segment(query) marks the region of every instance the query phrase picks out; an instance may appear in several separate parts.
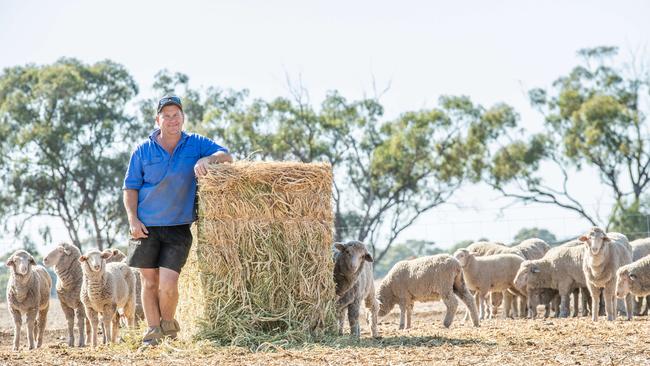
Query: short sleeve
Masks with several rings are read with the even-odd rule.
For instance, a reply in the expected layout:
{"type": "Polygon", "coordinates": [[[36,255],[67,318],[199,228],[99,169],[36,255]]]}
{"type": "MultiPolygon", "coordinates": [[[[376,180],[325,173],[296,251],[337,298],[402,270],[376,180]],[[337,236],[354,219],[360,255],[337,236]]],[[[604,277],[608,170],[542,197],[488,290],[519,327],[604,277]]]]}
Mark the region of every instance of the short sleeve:
{"type": "Polygon", "coordinates": [[[142,187],[143,183],[143,177],[144,175],[142,161],[138,153],[138,149],[132,153],[130,160],[129,165],[126,172],[124,181],[122,189],[131,189],[138,190],[142,187]]]}
{"type": "Polygon", "coordinates": [[[221,151],[228,153],[230,151],[226,148],[221,146],[212,140],[206,137],[200,135],[196,135],[199,140],[200,152],[200,157],[204,157],[209,156],[221,151]]]}

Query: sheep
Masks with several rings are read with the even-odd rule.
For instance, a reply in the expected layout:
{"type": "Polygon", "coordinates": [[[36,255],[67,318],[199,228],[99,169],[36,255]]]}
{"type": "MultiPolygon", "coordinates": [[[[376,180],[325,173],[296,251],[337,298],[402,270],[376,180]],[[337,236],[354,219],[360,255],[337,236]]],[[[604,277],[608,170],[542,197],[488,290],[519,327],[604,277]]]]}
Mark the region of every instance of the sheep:
{"type": "Polygon", "coordinates": [[[132,270],[123,262],[105,263],[113,254],[109,249],[102,252],[96,250],[92,250],[79,257],[79,262],[82,263],[83,278],[80,296],[83,303],[92,328],[91,337],[93,347],[97,347],[98,314],[101,314],[105,333],[104,342],[116,342],[119,332],[120,311],[126,318],[130,327],[134,326],[135,279],[132,270]]]}
{"type": "Polygon", "coordinates": [[[78,260],[81,255],[80,251],[76,246],[66,243],[61,243],[49,253],[45,257],[43,262],[46,267],[53,267],[58,279],[56,285],[56,289],[60,304],[68,324],[68,344],[70,347],[74,346],[74,323],[76,314],[78,331],[79,331],[78,347],[85,347],[85,336],[90,334],[90,325],[85,313],[85,309],[80,299],[80,293],[82,282],[82,270],[80,262],[78,260]]]}
{"type": "Polygon", "coordinates": [[[352,335],[357,338],[360,336],[359,313],[361,302],[365,300],[365,306],[371,310],[371,332],[373,337],[378,337],[377,322],[377,314],[379,306],[375,297],[372,258],[364,244],[358,241],[350,241],[346,243],[335,243],[334,264],[334,278],[336,286],[337,306],[337,318],[339,326],[339,334],[343,333],[344,318],[346,311],[352,335]]]}
{"type": "MultiPolygon", "coordinates": [[[[583,269],[585,277],[592,299],[592,320],[597,322],[600,299],[600,292],[602,288],[608,321],[613,321],[616,316],[615,310],[616,272],[619,268],[632,262],[632,249],[625,235],[613,232],[607,233],[597,227],[593,227],[584,235],[580,236],[579,240],[585,244],[583,263],[583,269]]],[[[628,321],[632,316],[632,297],[628,294],[625,304],[625,308],[628,321]]]]}
{"type": "MultiPolygon", "coordinates": [[[[461,265],[468,288],[475,291],[480,310],[480,319],[484,319],[486,313],[485,298],[488,292],[495,291],[503,291],[510,290],[518,295],[522,295],[514,286],[513,281],[521,263],[524,259],[518,255],[510,254],[499,254],[487,256],[477,256],[465,249],[460,249],[455,252],[454,256],[461,265]]],[[[505,317],[509,312],[509,304],[506,300],[504,311],[505,317]]]]}
{"type": "Polygon", "coordinates": [[[52,280],[44,267],[37,265],[32,255],[23,250],[17,250],[6,260],[6,267],[11,268],[6,293],[7,304],[14,321],[14,335],[13,350],[17,352],[19,348],[22,320],[22,315],[26,314],[27,328],[27,334],[30,350],[35,348],[34,342],[36,337],[36,347],[41,347],[47,318],[52,280]]]}
{"type": "MultiPolygon", "coordinates": [[[[633,251],[633,256],[632,261],[635,262],[644,257],[650,254],[650,238],[642,238],[630,242],[630,246],[632,247],[633,251]]],[[[634,298],[634,315],[647,315],[648,311],[650,308],[650,295],[645,297],[645,308],[642,312],[643,298],[634,298]]]]}
{"type": "Polygon", "coordinates": [[[378,289],[379,316],[386,316],[397,303],[401,311],[399,329],[410,328],[414,301],[436,301],[442,299],[447,309],[443,323],[443,327],[449,327],[453,321],[458,303],[456,296],[465,303],[471,314],[473,325],[478,328],[479,322],[475,305],[464,280],[462,269],[459,262],[451,256],[446,254],[441,254],[409,260],[400,261],[394,265],[382,281],[378,289]]]}
{"type": "MultiPolygon", "coordinates": [[[[140,321],[145,319],[144,314],[141,295],[142,291],[142,284],[139,270],[136,268],[131,268],[135,278],[135,291],[136,295],[135,300],[135,315],[136,321],[140,321]]],[[[126,263],[127,258],[126,254],[116,248],[110,249],[113,255],[105,261],[106,263],[121,262],[126,263]]]]}
{"type": "Polygon", "coordinates": [[[650,295],[650,256],[645,256],[640,259],[629,264],[622,266],[617,270],[616,277],[616,297],[621,298],[625,298],[630,294],[641,297],[650,295]]]}
{"type": "MultiPolygon", "coordinates": [[[[525,261],[521,264],[515,279],[515,285],[521,292],[527,292],[545,289],[551,289],[558,290],[560,298],[560,317],[567,317],[569,313],[569,295],[577,288],[586,286],[586,282],[582,266],[584,249],[579,246],[560,246],[552,249],[541,259],[525,261]]],[[[529,311],[537,307],[534,301],[529,301],[528,306],[529,311]]],[[[575,310],[574,315],[577,315],[577,295],[574,299],[575,310]]]]}
{"type": "MultiPolygon", "coordinates": [[[[477,242],[473,243],[467,247],[468,250],[476,255],[481,256],[499,254],[512,254],[521,256],[525,260],[541,259],[550,248],[550,247],[544,240],[536,238],[531,238],[522,241],[522,242],[515,246],[510,247],[498,242],[477,242]]],[[[525,316],[523,310],[526,303],[526,296],[519,296],[520,302],[519,306],[515,303],[513,308],[521,317],[525,316]]],[[[505,306],[509,308],[513,298],[510,294],[502,294],[507,305],[505,306]]]]}

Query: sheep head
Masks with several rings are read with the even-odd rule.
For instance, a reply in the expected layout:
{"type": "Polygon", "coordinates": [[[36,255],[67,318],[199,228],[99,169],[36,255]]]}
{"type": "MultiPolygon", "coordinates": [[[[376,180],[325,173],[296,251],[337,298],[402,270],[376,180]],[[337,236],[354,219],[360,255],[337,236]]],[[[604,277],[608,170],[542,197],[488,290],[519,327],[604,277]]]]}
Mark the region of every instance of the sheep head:
{"type": "Polygon", "coordinates": [[[72,245],[65,243],[61,243],[54,248],[51,252],[47,254],[43,260],[43,264],[48,267],[54,266],[58,264],[63,258],[69,256],[73,254],[73,250],[71,249],[72,245]]]}
{"type": "Polygon", "coordinates": [[[460,263],[461,267],[466,267],[470,257],[473,257],[473,254],[463,247],[462,249],[458,249],[454,254],[454,258],[460,263]]]}
{"type": "Polygon", "coordinates": [[[373,259],[367,250],[366,246],[361,242],[357,241],[350,241],[346,243],[335,243],[334,246],[339,252],[336,258],[339,269],[343,272],[349,274],[358,273],[360,270],[364,262],[373,262],[373,259]]]}
{"type": "Polygon", "coordinates": [[[637,276],[629,271],[629,269],[622,267],[617,271],[616,278],[616,297],[620,298],[624,298],[630,291],[630,287],[631,283],[637,280],[637,276]]]}
{"type": "Polygon", "coordinates": [[[18,250],[11,255],[6,262],[6,267],[11,267],[14,274],[18,275],[23,276],[27,274],[31,271],[31,266],[36,265],[36,261],[31,254],[23,250],[18,250]]]}
{"type": "Polygon", "coordinates": [[[79,262],[81,262],[83,266],[82,267],[85,273],[89,273],[94,272],[96,273],[105,271],[106,260],[112,256],[112,251],[107,249],[102,252],[98,250],[92,250],[85,254],[79,257],[79,262]]]}
{"type": "Polygon", "coordinates": [[[602,252],[603,248],[611,242],[611,240],[606,234],[603,230],[597,227],[592,227],[586,234],[579,237],[578,240],[584,243],[589,250],[592,256],[596,256],[602,252]]]}

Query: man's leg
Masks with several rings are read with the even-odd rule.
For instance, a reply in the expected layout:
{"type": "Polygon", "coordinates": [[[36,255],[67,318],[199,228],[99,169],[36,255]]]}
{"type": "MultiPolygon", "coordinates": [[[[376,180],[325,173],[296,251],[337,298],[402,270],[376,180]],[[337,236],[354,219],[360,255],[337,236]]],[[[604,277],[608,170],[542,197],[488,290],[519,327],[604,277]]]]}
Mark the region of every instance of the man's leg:
{"type": "Polygon", "coordinates": [[[166,321],[173,321],[179,297],[178,290],[178,285],[179,273],[173,270],[167,268],[161,267],[159,271],[159,294],[158,294],[160,314],[162,319],[166,321]]]}
{"type": "Polygon", "coordinates": [[[160,321],[161,315],[159,301],[159,268],[141,268],[140,271],[142,283],[142,303],[146,321],[149,327],[155,327],[160,325],[160,321]]]}

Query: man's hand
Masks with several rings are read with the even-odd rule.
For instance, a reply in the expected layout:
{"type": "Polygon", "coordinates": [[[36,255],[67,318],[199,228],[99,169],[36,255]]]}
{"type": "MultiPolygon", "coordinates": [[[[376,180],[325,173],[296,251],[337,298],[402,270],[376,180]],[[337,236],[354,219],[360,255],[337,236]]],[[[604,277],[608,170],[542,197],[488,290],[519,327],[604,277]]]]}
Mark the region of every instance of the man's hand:
{"type": "Polygon", "coordinates": [[[148,232],[144,224],[137,218],[132,218],[134,219],[129,219],[130,231],[131,238],[135,239],[146,238],[148,237],[148,232]]]}
{"type": "Polygon", "coordinates": [[[204,157],[198,160],[194,167],[195,176],[199,177],[207,174],[207,171],[209,164],[214,162],[219,163],[232,162],[232,158],[231,155],[222,151],[220,151],[210,156],[204,157]]]}

